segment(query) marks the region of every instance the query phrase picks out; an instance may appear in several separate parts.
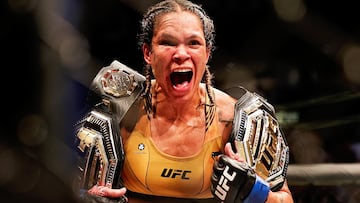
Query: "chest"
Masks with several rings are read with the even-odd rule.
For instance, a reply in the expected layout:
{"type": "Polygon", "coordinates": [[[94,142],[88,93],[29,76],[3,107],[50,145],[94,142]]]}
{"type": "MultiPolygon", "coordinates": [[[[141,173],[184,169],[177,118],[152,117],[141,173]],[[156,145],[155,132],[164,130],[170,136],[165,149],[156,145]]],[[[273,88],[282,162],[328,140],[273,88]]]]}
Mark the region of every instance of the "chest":
{"type": "Polygon", "coordinates": [[[218,152],[223,149],[223,140],[228,132],[227,124],[221,121],[216,114],[209,128],[205,131],[205,124],[199,120],[191,120],[191,122],[180,122],[175,120],[170,122],[158,122],[156,123],[145,115],[141,117],[139,121],[133,130],[124,142],[125,159],[122,176],[126,187],[131,191],[146,194],[177,197],[207,198],[212,197],[210,190],[210,182],[212,173],[213,161],[212,152],[218,152]]]}
{"type": "Polygon", "coordinates": [[[192,118],[194,119],[183,121],[185,120],[169,120],[158,118],[150,120],[149,134],[155,146],[161,151],[166,154],[179,157],[183,157],[190,156],[199,152],[204,142],[206,133],[205,130],[205,119],[198,117],[192,118]]]}

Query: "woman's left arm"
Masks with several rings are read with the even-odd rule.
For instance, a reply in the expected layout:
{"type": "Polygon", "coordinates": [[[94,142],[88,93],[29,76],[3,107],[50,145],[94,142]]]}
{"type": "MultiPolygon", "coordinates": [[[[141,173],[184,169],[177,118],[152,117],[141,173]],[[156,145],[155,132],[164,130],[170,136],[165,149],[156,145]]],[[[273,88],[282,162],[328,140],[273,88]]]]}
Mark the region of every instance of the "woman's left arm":
{"type": "MultiPolygon", "coordinates": [[[[288,186],[287,182],[286,180],[280,190],[274,192],[270,190],[267,198],[266,203],[294,203],[291,192],[288,186]]],[[[243,161],[238,154],[233,151],[230,143],[227,143],[225,146],[225,154],[226,154],[231,157],[231,158],[241,162],[243,161]]]]}
{"type": "Polygon", "coordinates": [[[268,197],[266,203],[292,203],[294,202],[292,196],[291,192],[288,186],[287,181],[285,181],[282,187],[279,191],[274,192],[270,191],[268,195],[268,197]]]}

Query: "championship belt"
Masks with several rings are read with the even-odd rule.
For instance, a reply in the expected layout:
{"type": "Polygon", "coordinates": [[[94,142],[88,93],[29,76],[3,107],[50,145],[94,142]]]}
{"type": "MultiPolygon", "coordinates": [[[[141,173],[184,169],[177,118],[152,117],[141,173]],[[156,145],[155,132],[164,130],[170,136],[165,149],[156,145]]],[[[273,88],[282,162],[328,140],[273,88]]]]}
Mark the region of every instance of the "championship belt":
{"type": "Polygon", "coordinates": [[[235,103],[235,111],[233,125],[233,129],[229,140],[240,156],[242,158],[255,170],[256,174],[269,183],[271,190],[275,191],[281,188],[285,180],[286,176],[289,159],[289,147],[283,134],[275,117],[275,111],[272,105],[267,102],[264,98],[257,94],[248,91],[235,103]]]}
{"type": "Polygon", "coordinates": [[[88,189],[95,185],[106,186],[110,188],[120,188],[122,185],[120,177],[123,163],[125,157],[120,132],[120,122],[124,122],[129,117],[134,117],[134,115],[126,116],[129,110],[138,99],[144,88],[145,77],[117,61],[115,61],[109,66],[103,67],[94,79],[90,91],[100,98],[100,102],[77,123],[75,127],[75,144],[77,148],[78,160],[78,175],[76,187],[80,189],[88,189]]]}
{"type": "Polygon", "coordinates": [[[83,120],[79,122],[76,137],[76,141],[79,158],[78,166],[79,172],[79,183],[78,187],[88,189],[95,185],[100,185],[112,188],[120,188],[121,184],[119,178],[120,169],[121,169],[124,158],[124,154],[119,131],[111,115],[105,113],[97,110],[92,110],[83,120]]]}

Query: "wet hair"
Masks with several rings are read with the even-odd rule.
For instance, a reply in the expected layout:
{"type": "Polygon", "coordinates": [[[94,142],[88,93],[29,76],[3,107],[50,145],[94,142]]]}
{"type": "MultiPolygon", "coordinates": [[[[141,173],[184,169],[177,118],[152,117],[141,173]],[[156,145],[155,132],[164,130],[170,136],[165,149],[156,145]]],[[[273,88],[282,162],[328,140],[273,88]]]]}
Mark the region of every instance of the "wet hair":
{"type": "MultiPolygon", "coordinates": [[[[148,44],[151,47],[152,40],[155,26],[159,19],[164,15],[170,13],[182,11],[187,11],[192,13],[199,17],[203,28],[206,46],[210,51],[210,59],[215,48],[214,44],[215,42],[215,31],[214,24],[212,20],[201,6],[202,5],[195,4],[187,0],[164,0],[150,7],[144,14],[142,19],[140,23],[140,32],[138,36],[138,45],[140,50],[144,44],[148,44]]],[[[209,70],[207,65],[203,79],[206,84],[206,90],[210,98],[211,104],[215,103],[211,91],[210,93],[211,87],[212,75],[209,70]]],[[[152,73],[150,65],[145,65],[146,88],[144,94],[148,99],[151,98],[150,92],[151,84],[152,73]]],[[[147,106],[151,109],[151,107],[147,106]]]]}

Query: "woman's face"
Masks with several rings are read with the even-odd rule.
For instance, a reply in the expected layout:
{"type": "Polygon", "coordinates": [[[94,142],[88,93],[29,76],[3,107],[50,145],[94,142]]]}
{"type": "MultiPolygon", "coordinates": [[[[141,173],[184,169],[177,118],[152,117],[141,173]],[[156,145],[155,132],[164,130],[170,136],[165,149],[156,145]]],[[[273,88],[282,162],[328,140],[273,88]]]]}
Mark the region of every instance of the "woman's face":
{"type": "Polygon", "coordinates": [[[159,19],[154,28],[154,34],[152,40],[152,46],[146,45],[143,46],[144,59],[151,66],[157,82],[166,96],[179,102],[191,99],[198,90],[207,63],[209,58],[209,50],[206,45],[203,29],[200,19],[195,15],[189,12],[178,12],[166,14],[159,19]]]}

